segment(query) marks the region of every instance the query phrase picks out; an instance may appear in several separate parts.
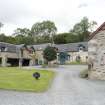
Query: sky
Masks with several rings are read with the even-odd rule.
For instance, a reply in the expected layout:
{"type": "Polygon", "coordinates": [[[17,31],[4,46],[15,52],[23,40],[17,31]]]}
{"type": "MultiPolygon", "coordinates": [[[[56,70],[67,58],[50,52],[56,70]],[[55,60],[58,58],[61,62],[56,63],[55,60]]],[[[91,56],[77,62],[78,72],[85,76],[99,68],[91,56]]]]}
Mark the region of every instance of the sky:
{"type": "Polygon", "coordinates": [[[105,0],[0,0],[0,23],[1,21],[4,25],[2,29],[1,28],[1,32],[5,33],[7,35],[11,35],[16,28],[27,28],[31,29],[32,25],[37,22],[41,22],[44,20],[49,20],[54,22],[58,30],[58,33],[67,32],[74,27],[73,26],[73,25],[80,21],[84,16],[87,16],[91,22],[92,20],[97,21],[98,25],[97,27],[102,24],[105,20],[105,12],[104,14],[105,6],[105,0]]]}

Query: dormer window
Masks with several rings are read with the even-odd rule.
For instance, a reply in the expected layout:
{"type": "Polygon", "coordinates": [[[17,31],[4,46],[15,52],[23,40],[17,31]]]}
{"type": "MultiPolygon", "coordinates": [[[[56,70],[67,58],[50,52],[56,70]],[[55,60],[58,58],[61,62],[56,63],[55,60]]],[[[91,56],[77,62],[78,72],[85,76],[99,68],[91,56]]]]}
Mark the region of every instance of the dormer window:
{"type": "Polygon", "coordinates": [[[79,47],[79,51],[83,51],[85,49],[83,47],[79,47]]]}
{"type": "Polygon", "coordinates": [[[7,48],[6,47],[2,47],[1,46],[0,51],[3,52],[7,51],[7,48]]]}
{"type": "Polygon", "coordinates": [[[80,51],[84,51],[85,50],[85,46],[81,44],[78,46],[78,50],[80,51]]]}

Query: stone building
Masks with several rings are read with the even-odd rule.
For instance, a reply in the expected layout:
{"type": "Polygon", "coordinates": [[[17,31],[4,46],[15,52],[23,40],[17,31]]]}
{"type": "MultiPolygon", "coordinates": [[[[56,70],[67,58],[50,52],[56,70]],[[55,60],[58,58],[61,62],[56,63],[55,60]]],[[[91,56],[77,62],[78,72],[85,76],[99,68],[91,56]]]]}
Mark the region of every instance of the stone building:
{"type": "MultiPolygon", "coordinates": [[[[8,43],[0,42],[0,65],[3,66],[29,66],[40,65],[44,63],[43,52],[43,51],[47,46],[51,46],[51,43],[44,44],[34,45],[27,46],[23,44],[19,45],[10,44],[8,43]]],[[[61,44],[59,45],[55,44],[52,46],[58,49],[57,56],[56,64],[57,63],[61,64],[60,63],[59,56],[60,53],[67,53],[67,59],[65,59],[65,63],[75,62],[77,58],[79,58],[81,62],[87,62],[88,52],[88,43],[86,42],[81,42],[77,43],[73,43],[65,44],[61,44]]]]}
{"type": "MultiPolygon", "coordinates": [[[[69,55],[68,58],[65,63],[76,62],[76,61],[79,57],[80,61],[81,62],[86,63],[88,58],[88,43],[86,42],[79,42],[77,43],[71,43],[65,44],[55,45],[56,48],[58,48],[58,56],[59,54],[59,53],[64,52],[68,54],[69,55]]],[[[57,61],[60,63],[59,58],[57,61]]]]}
{"type": "Polygon", "coordinates": [[[89,60],[89,78],[94,79],[96,79],[105,80],[105,21],[97,30],[90,35],[90,37],[88,45],[89,60]]]}
{"type": "Polygon", "coordinates": [[[20,45],[16,45],[2,42],[0,42],[0,65],[5,67],[6,66],[22,66],[23,65],[24,66],[29,65],[31,58],[30,54],[29,56],[29,51],[25,50],[25,48],[24,44],[20,45]]]}

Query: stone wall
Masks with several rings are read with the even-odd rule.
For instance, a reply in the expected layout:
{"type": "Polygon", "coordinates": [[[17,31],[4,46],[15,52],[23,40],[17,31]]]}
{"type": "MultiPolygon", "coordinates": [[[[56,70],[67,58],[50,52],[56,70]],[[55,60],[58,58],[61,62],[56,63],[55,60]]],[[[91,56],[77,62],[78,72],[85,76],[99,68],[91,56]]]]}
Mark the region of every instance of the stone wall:
{"type": "Polygon", "coordinates": [[[18,54],[9,52],[0,52],[0,57],[6,56],[8,58],[19,58],[18,54]]]}
{"type": "MultiPolygon", "coordinates": [[[[81,51],[77,52],[66,52],[70,55],[70,59],[69,59],[65,62],[68,64],[71,62],[76,62],[76,57],[79,56],[80,56],[81,60],[82,63],[86,63],[88,59],[87,60],[88,54],[88,52],[86,51],[81,51]]],[[[58,58],[57,56],[57,62],[60,63],[59,59],[58,58]]],[[[59,53],[58,54],[59,56],[59,53]]]]}
{"type": "Polygon", "coordinates": [[[23,57],[21,57],[20,53],[16,53],[8,52],[0,52],[0,58],[2,59],[1,66],[6,67],[4,66],[8,66],[7,62],[8,58],[15,59],[19,59],[19,66],[22,66],[22,59],[32,59],[28,52],[28,51],[25,50],[23,53],[23,57]]]}
{"type": "Polygon", "coordinates": [[[81,62],[87,62],[88,52],[86,51],[80,51],[78,52],[69,52],[70,56],[71,54],[70,62],[75,62],[76,61],[76,57],[79,56],[80,56],[81,60],[81,62]]]}
{"type": "Polygon", "coordinates": [[[89,43],[88,47],[89,61],[89,63],[93,63],[93,67],[89,70],[89,78],[94,79],[96,79],[105,80],[105,30],[103,31],[101,31],[96,34],[89,42],[88,45],[89,43]]]}

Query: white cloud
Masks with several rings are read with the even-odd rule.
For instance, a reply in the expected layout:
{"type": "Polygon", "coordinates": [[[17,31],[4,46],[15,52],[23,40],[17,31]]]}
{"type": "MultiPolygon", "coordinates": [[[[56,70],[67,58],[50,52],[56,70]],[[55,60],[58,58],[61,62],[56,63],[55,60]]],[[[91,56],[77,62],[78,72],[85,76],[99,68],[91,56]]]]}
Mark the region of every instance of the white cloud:
{"type": "Polygon", "coordinates": [[[105,0],[0,0],[0,8],[1,6],[0,13],[0,22],[4,23],[4,27],[2,30],[3,33],[9,34],[13,33],[13,29],[14,30],[18,27],[24,27],[31,28],[31,26],[35,23],[39,21],[48,20],[54,21],[58,29],[58,32],[68,32],[76,22],[80,21],[81,18],[85,16],[89,17],[90,20],[94,20],[98,22],[100,26],[100,24],[105,21],[105,16],[103,11],[105,10],[105,0]]]}

